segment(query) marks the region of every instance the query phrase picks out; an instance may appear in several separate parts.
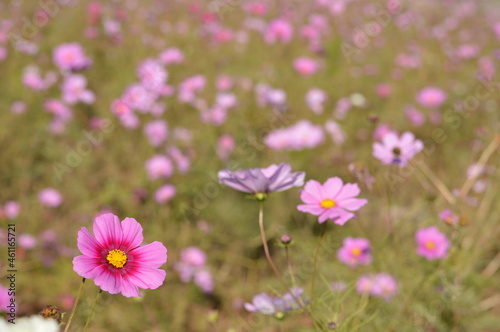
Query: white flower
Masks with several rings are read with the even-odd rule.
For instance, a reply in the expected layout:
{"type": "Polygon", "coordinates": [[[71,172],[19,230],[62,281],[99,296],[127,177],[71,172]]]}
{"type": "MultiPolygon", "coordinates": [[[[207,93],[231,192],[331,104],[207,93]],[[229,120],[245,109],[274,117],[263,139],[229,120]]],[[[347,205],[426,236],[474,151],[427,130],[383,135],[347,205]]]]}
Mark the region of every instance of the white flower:
{"type": "Polygon", "coordinates": [[[10,323],[4,320],[0,320],[0,331],[7,332],[59,332],[60,330],[58,323],[53,319],[40,317],[40,316],[35,315],[30,317],[25,317],[19,318],[15,320],[15,324],[10,323]]]}

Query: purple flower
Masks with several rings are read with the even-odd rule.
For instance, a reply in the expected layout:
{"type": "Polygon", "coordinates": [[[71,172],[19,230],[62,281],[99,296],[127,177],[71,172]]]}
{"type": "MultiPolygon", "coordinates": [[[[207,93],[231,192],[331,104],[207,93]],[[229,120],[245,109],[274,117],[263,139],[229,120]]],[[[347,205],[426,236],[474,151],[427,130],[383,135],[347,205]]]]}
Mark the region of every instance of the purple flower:
{"type": "Polygon", "coordinates": [[[228,170],[222,170],[218,172],[219,182],[240,191],[252,194],[267,194],[267,193],[284,191],[293,187],[298,187],[303,185],[305,176],[305,172],[291,172],[291,165],[282,163],[278,166],[274,164],[266,168],[257,168],[241,170],[233,172],[228,170]]]}
{"type": "Polygon", "coordinates": [[[265,293],[261,293],[256,295],[252,298],[252,303],[245,303],[245,308],[247,311],[260,313],[268,315],[272,315],[278,312],[283,311],[287,311],[296,310],[300,308],[300,304],[296,301],[301,299],[305,303],[309,302],[303,298],[303,288],[299,287],[291,288],[289,292],[280,297],[272,297],[265,293]]]}
{"type": "Polygon", "coordinates": [[[252,303],[245,303],[244,305],[246,310],[250,312],[255,312],[264,314],[269,315],[273,315],[276,311],[274,300],[272,297],[265,293],[261,293],[256,295],[252,299],[252,303]]]}

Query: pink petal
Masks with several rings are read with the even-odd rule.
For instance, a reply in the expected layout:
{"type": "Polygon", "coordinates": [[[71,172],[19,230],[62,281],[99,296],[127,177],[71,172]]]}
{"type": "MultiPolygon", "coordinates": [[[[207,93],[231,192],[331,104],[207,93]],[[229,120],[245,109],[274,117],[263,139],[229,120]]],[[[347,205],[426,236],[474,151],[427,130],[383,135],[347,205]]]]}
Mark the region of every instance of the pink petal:
{"type": "Polygon", "coordinates": [[[317,199],[317,201],[321,201],[324,197],[323,196],[323,189],[321,184],[317,181],[313,180],[309,180],[304,186],[304,190],[317,199]]]}
{"type": "Polygon", "coordinates": [[[132,283],[128,275],[127,275],[122,278],[121,290],[121,294],[126,297],[141,297],[141,295],[137,286],[132,283]]]}
{"type": "Polygon", "coordinates": [[[325,211],[322,207],[317,204],[313,205],[298,205],[297,208],[299,211],[313,214],[314,215],[319,215],[325,211]]]}
{"type": "Polygon", "coordinates": [[[339,210],[339,217],[334,220],[335,224],[341,225],[341,226],[345,224],[347,221],[355,216],[353,213],[348,212],[341,209],[337,209],[339,210]]]}
{"type": "Polygon", "coordinates": [[[333,198],[342,190],[343,182],[339,177],[334,177],[328,179],[323,186],[323,190],[325,197],[323,198],[333,198]]]}
{"type": "Polygon", "coordinates": [[[121,244],[122,240],[123,233],[120,221],[118,217],[110,213],[106,213],[95,218],[93,226],[93,230],[97,241],[105,248],[110,248],[112,245],[117,247],[121,244]]]}
{"type": "Polygon", "coordinates": [[[156,241],[142,247],[138,247],[130,251],[129,255],[133,255],[134,258],[133,263],[134,266],[145,266],[153,268],[157,268],[161,266],[166,263],[167,259],[167,248],[161,243],[156,241]]]}
{"type": "Polygon", "coordinates": [[[136,286],[145,289],[155,289],[161,286],[165,279],[167,273],[163,270],[154,268],[144,267],[135,267],[134,270],[127,274],[127,278],[136,286]]]}
{"type": "Polygon", "coordinates": [[[368,202],[366,199],[350,198],[351,199],[347,199],[340,202],[339,206],[345,209],[352,211],[358,210],[368,202]]]}
{"type": "Polygon", "coordinates": [[[300,197],[303,202],[309,204],[319,204],[320,202],[320,200],[315,196],[308,192],[304,190],[302,190],[300,194],[300,197]]]}
{"type": "Polygon", "coordinates": [[[143,233],[142,235],[143,230],[142,226],[133,218],[126,218],[122,221],[121,225],[123,232],[122,245],[128,250],[137,247],[141,245],[143,241],[143,233]]]}
{"type": "Polygon", "coordinates": [[[354,184],[348,183],[344,185],[342,189],[339,193],[334,199],[335,200],[340,203],[344,200],[350,198],[352,198],[360,194],[360,190],[357,184],[354,184]]]}
{"type": "Polygon", "coordinates": [[[100,258],[95,258],[82,255],[83,256],[78,256],[73,259],[73,270],[79,275],[84,278],[91,279],[92,277],[93,279],[95,274],[94,271],[100,264],[99,262],[100,258]]]}
{"type": "Polygon", "coordinates": [[[81,253],[87,256],[94,257],[100,257],[101,246],[99,244],[89,231],[83,226],[78,233],[77,246],[81,253]]]}
{"type": "Polygon", "coordinates": [[[111,294],[118,294],[121,290],[121,285],[122,277],[120,272],[114,272],[110,271],[106,265],[101,265],[96,268],[94,280],[95,284],[103,290],[108,292],[111,294]]]}

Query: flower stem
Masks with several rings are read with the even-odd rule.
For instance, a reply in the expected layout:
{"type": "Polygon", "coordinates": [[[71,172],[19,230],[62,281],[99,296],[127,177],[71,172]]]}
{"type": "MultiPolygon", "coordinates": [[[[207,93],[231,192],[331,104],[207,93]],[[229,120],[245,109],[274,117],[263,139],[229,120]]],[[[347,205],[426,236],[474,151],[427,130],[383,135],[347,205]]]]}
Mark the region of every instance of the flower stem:
{"type": "Polygon", "coordinates": [[[312,306],[314,296],[315,282],[317,272],[318,254],[322,245],[328,222],[326,220],[323,224],[319,241],[314,253],[314,268],[312,276],[311,285],[311,296],[310,305],[312,306]]]}
{"type": "Polygon", "coordinates": [[[81,295],[81,292],[86,279],[84,278],[83,278],[78,291],[75,300],[68,322],[65,327],[64,332],[67,332],[70,326],[75,313],[78,302],[81,295]]]}
{"type": "Polygon", "coordinates": [[[96,306],[98,300],[102,292],[102,289],[100,289],[94,301],[91,311],[87,320],[84,328],[84,332],[86,332],[92,316],[96,306]]]}

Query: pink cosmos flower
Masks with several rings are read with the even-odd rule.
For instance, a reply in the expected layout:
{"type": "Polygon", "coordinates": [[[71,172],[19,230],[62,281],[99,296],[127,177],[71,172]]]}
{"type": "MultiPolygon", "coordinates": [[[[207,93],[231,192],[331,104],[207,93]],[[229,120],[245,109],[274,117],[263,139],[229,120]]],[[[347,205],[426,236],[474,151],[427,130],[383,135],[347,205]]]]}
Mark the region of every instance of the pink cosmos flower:
{"type": "Polygon", "coordinates": [[[264,139],[265,144],[271,149],[280,150],[301,150],[307,148],[313,148],[324,142],[324,133],[321,126],[314,125],[310,122],[306,120],[302,120],[290,127],[276,130],[269,133],[264,139]]]}
{"type": "Polygon", "coordinates": [[[21,234],[18,241],[19,247],[23,248],[24,249],[29,250],[33,249],[36,245],[36,238],[29,234],[21,234]]]}
{"type": "Polygon", "coordinates": [[[159,146],[160,144],[164,142],[168,134],[168,130],[166,122],[162,120],[156,120],[145,125],[144,132],[148,139],[150,144],[155,147],[159,146]]]}
{"type": "Polygon", "coordinates": [[[434,87],[428,87],[423,89],[417,94],[416,99],[418,103],[425,107],[430,108],[436,108],[440,107],[447,98],[447,94],[442,90],[438,88],[434,87]]]}
{"type": "Polygon", "coordinates": [[[19,214],[20,210],[20,206],[18,202],[14,201],[9,201],[5,203],[4,210],[5,216],[9,219],[16,219],[19,214]]]}
{"type": "Polygon", "coordinates": [[[46,188],[39,193],[38,198],[39,202],[43,205],[49,207],[56,207],[60,205],[62,203],[63,199],[60,193],[56,190],[52,188],[46,188]]]}
{"type": "Polygon", "coordinates": [[[83,48],[81,45],[75,42],[76,43],[70,43],[62,44],[55,48],[53,54],[53,60],[54,64],[62,70],[79,70],[87,68],[91,65],[91,59],[85,56],[83,48]]]}
{"type": "Polygon", "coordinates": [[[233,137],[230,135],[226,134],[221,136],[220,136],[217,142],[217,149],[216,151],[218,156],[221,160],[226,161],[229,157],[230,153],[234,150],[235,146],[235,141],[233,137]]]}
{"type": "Polygon", "coordinates": [[[294,62],[294,67],[297,72],[303,76],[309,76],[315,73],[318,69],[318,65],[316,61],[310,58],[304,57],[299,57],[301,58],[297,58],[294,62]]]}
{"type": "Polygon", "coordinates": [[[291,41],[293,34],[293,28],[291,24],[287,21],[283,19],[277,19],[270,22],[267,28],[264,33],[264,40],[269,44],[274,44],[277,42],[288,43],[291,41]]]}
{"type": "Polygon", "coordinates": [[[456,225],[459,221],[459,217],[454,214],[451,210],[447,209],[445,209],[439,213],[439,218],[445,222],[446,223],[452,225],[456,225]]]}
{"type": "Polygon", "coordinates": [[[450,246],[450,243],[445,235],[439,231],[437,227],[433,226],[421,229],[417,231],[415,238],[418,247],[417,250],[417,254],[431,260],[446,258],[448,254],[448,250],[450,246]]]}
{"type": "Polygon", "coordinates": [[[371,253],[372,251],[369,240],[362,238],[355,238],[347,237],[343,242],[343,246],[338,250],[337,255],[338,259],[345,264],[351,267],[355,267],[359,265],[368,265],[372,262],[372,258],[371,253]]]}
{"type": "Polygon", "coordinates": [[[424,114],[412,106],[409,106],[405,107],[404,112],[406,116],[412,125],[418,127],[422,126],[425,122],[425,118],[424,114]]]}
{"type": "Polygon", "coordinates": [[[308,91],[306,95],[306,102],[308,106],[314,113],[318,114],[322,114],[324,110],[324,104],[328,98],[326,92],[323,90],[317,88],[313,88],[308,91]]]}
{"type": "Polygon", "coordinates": [[[327,120],[324,126],[326,131],[330,136],[333,142],[337,145],[342,145],[344,142],[346,138],[346,134],[342,128],[340,124],[333,120],[327,120]]]}
{"type": "Polygon", "coordinates": [[[76,103],[80,101],[86,104],[92,104],[95,99],[94,93],[86,88],[87,82],[86,78],[81,75],[70,75],[64,80],[62,87],[62,92],[64,101],[71,105],[76,103]]]}
{"type": "Polygon", "coordinates": [[[279,165],[272,165],[266,168],[257,168],[241,170],[233,172],[229,170],[222,170],[218,172],[219,182],[240,191],[252,194],[267,194],[267,193],[284,191],[293,187],[298,187],[303,185],[305,174],[304,172],[291,172],[291,165],[283,163],[279,165]]]}
{"type": "Polygon", "coordinates": [[[139,288],[146,289],[156,289],[163,284],[166,274],[164,270],[159,269],[167,260],[167,248],[161,243],[156,241],[152,243],[142,246],[143,238],[141,225],[134,218],[126,218],[122,221],[115,215],[108,213],[96,217],[93,224],[94,237],[84,226],[78,233],[77,247],[83,255],[75,257],[73,261],[73,269],[80,276],[87,279],[94,279],[95,284],[103,290],[113,294],[120,293],[126,297],[140,297],[139,288]]]}
{"type": "Polygon", "coordinates": [[[419,152],[423,150],[424,145],[421,140],[416,140],[414,135],[412,133],[408,132],[403,133],[399,138],[395,132],[389,132],[383,136],[382,143],[377,142],[373,144],[373,156],[380,160],[384,164],[394,164],[403,167],[419,152]]]}
{"type": "Polygon", "coordinates": [[[111,109],[112,113],[119,117],[129,115],[132,111],[132,110],[128,105],[126,102],[121,99],[116,99],[112,102],[111,109]]]}
{"type": "Polygon", "coordinates": [[[164,86],[168,78],[168,75],[165,69],[160,62],[154,59],[147,59],[140,63],[137,69],[137,74],[144,88],[155,92],[160,90],[162,86],[164,86]]]}
{"type": "Polygon", "coordinates": [[[23,101],[16,101],[12,103],[10,109],[12,113],[17,114],[22,114],[26,112],[27,106],[25,102],[23,101]]]}
{"type": "Polygon", "coordinates": [[[154,197],[155,201],[159,204],[165,204],[171,200],[175,195],[176,194],[176,190],[175,186],[167,184],[161,187],[155,192],[154,197]]]}
{"type": "Polygon", "coordinates": [[[165,65],[178,64],[182,63],[184,60],[184,56],[183,52],[179,49],[174,47],[167,49],[161,53],[159,57],[161,62],[165,65]]]}
{"type": "Polygon", "coordinates": [[[175,268],[179,274],[181,281],[187,283],[193,280],[196,285],[206,293],[211,293],[214,288],[214,284],[212,275],[205,266],[206,262],[206,253],[197,247],[193,246],[182,250],[180,260],[175,266],[175,268]]]}
{"type": "Polygon", "coordinates": [[[390,275],[386,273],[380,273],[373,275],[366,275],[359,278],[356,285],[356,289],[359,294],[368,294],[372,296],[381,297],[387,301],[390,301],[392,297],[396,295],[398,291],[397,281],[390,275]]]}
{"type": "Polygon", "coordinates": [[[146,168],[148,175],[151,180],[155,180],[161,178],[167,178],[171,176],[173,171],[173,167],[172,163],[168,157],[161,155],[156,155],[146,161],[146,168]]]}
{"type": "Polygon", "coordinates": [[[299,211],[313,214],[319,216],[318,220],[320,224],[331,218],[337,225],[344,225],[350,219],[354,217],[354,213],[348,212],[358,210],[368,202],[366,199],[355,198],[360,192],[358,185],[349,183],[343,184],[343,181],[338,177],[334,177],[328,179],[324,184],[320,184],[318,181],[310,180],[306,183],[304,188],[301,192],[301,199],[305,204],[296,206],[299,211]]]}
{"type": "MultiPolygon", "coordinates": [[[[8,295],[9,291],[9,289],[0,285],[0,312],[9,312],[11,308],[7,307],[11,304],[11,296],[8,295]]],[[[15,311],[15,306],[14,309],[15,311]]]]}

